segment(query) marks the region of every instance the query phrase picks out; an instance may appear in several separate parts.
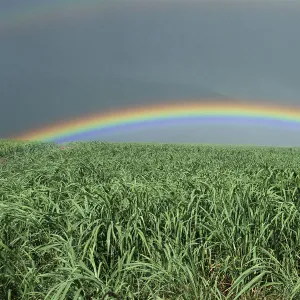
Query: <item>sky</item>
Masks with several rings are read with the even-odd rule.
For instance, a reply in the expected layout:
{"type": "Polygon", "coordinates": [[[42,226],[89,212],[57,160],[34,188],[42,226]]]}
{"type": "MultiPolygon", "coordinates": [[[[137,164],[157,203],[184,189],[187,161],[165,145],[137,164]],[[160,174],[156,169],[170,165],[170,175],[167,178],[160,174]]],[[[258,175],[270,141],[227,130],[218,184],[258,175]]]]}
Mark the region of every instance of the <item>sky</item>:
{"type": "MultiPolygon", "coordinates": [[[[299,37],[300,19],[300,2],[290,0],[240,1],[138,0],[111,1],[29,0],[0,0],[0,102],[0,138],[8,138],[32,130],[52,125],[60,121],[121,108],[158,103],[170,103],[195,99],[200,102],[210,98],[224,101],[231,100],[291,105],[300,108],[300,41],[299,37]]],[[[111,131],[92,136],[83,136],[83,140],[130,142],[202,143],[231,144],[247,144],[281,146],[300,146],[300,124],[289,127],[255,122],[224,123],[220,122],[181,123],[147,126],[139,126],[111,131]]]]}

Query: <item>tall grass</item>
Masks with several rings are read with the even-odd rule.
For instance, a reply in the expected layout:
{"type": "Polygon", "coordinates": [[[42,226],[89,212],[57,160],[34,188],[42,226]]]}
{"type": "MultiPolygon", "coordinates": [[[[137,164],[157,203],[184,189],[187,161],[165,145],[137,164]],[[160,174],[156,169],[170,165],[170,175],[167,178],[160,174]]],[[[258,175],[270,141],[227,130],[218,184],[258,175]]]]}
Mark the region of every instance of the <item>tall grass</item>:
{"type": "Polygon", "coordinates": [[[6,142],[0,145],[0,157],[5,159],[0,166],[0,299],[101,299],[106,292],[112,291],[122,299],[300,299],[299,259],[300,243],[300,151],[296,149],[226,147],[186,145],[140,144],[118,144],[94,142],[73,143],[63,150],[54,144],[31,143],[17,143],[13,145],[6,142]]]}

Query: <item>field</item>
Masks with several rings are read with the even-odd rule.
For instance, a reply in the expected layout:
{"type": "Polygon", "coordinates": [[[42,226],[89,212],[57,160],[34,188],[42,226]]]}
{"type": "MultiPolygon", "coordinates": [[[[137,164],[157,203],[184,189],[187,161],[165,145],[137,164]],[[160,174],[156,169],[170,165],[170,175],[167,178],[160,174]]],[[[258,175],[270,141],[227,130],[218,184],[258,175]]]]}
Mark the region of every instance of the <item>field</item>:
{"type": "Polygon", "coordinates": [[[300,148],[227,147],[204,145],[181,145],[84,142],[72,143],[62,149],[54,143],[29,143],[2,141],[0,145],[0,299],[104,299],[105,293],[112,291],[105,299],[200,299],[300,299],[300,148]]]}

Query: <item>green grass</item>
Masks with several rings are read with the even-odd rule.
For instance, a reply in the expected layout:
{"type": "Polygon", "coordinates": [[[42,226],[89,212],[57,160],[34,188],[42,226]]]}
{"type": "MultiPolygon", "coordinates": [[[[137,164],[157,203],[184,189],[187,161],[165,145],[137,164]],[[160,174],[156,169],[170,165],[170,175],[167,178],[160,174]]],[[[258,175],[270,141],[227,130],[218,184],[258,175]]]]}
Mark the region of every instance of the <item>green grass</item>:
{"type": "Polygon", "coordinates": [[[296,148],[232,147],[185,145],[110,143],[91,142],[70,144],[68,148],[62,150],[55,144],[0,141],[0,299],[101,299],[106,292],[112,291],[122,299],[300,299],[300,151],[296,148]]]}

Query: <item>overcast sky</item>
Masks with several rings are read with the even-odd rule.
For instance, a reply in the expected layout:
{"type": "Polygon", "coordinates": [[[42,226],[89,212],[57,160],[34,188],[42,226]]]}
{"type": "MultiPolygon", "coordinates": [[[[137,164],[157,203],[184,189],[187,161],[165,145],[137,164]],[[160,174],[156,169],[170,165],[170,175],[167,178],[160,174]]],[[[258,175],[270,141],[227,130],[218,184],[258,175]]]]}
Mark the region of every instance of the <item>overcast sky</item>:
{"type": "MultiPolygon", "coordinates": [[[[9,0],[0,0],[0,137],[5,138],[60,121],[97,112],[101,113],[108,109],[152,103],[172,102],[180,99],[211,98],[250,100],[263,99],[267,102],[300,107],[300,40],[299,36],[300,20],[300,1],[208,1],[135,1],[101,1],[88,10],[91,0],[77,1],[84,3],[83,12],[71,1],[51,0],[51,6],[44,0],[9,0]]],[[[300,146],[300,125],[289,127],[259,123],[225,123],[220,121],[214,124],[206,122],[193,123],[159,124],[153,126],[124,128],[95,135],[85,135],[80,138],[107,141],[132,141],[246,144],[292,146],[300,146]]]]}

